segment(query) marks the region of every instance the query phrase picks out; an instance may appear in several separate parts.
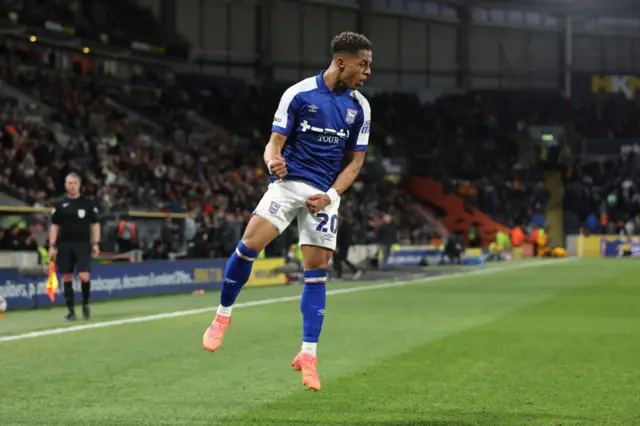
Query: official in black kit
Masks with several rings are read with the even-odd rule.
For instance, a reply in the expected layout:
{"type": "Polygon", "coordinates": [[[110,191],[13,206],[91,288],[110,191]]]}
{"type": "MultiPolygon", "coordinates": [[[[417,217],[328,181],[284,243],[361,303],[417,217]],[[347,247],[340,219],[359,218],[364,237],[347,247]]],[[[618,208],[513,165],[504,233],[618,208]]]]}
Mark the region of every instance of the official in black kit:
{"type": "Polygon", "coordinates": [[[355,274],[353,278],[357,280],[362,275],[362,271],[360,270],[348,260],[349,247],[352,245],[353,239],[353,228],[349,219],[340,212],[338,224],[337,244],[333,261],[334,270],[335,270],[337,278],[342,278],[343,274],[343,263],[347,265],[355,274]]]}
{"type": "Polygon", "coordinates": [[[83,301],[83,318],[87,321],[90,317],[89,301],[90,295],[90,275],[92,258],[99,255],[100,227],[98,220],[98,209],[94,201],[80,194],[81,179],[73,172],[67,176],[65,180],[66,195],[54,207],[49,235],[50,246],[49,255],[56,263],[57,271],[61,274],[64,285],[64,294],[68,312],[65,319],[69,321],[76,321],[73,284],[73,274],[76,269],[81,285],[83,301]]]}

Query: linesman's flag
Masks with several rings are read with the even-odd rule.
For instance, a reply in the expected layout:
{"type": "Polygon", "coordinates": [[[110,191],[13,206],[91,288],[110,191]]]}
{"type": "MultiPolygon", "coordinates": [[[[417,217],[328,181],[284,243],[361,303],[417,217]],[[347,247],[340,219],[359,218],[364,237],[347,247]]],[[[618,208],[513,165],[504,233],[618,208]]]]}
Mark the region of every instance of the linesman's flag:
{"type": "Polygon", "coordinates": [[[51,261],[49,268],[49,275],[46,288],[46,291],[52,303],[54,301],[56,292],[57,292],[59,283],[57,278],[56,271],[55,262],[51,261]]]}

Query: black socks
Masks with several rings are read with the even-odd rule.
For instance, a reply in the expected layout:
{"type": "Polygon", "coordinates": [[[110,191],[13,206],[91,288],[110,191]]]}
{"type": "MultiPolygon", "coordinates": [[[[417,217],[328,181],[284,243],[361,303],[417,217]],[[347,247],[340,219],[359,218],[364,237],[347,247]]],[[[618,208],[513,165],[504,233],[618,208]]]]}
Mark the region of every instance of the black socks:
{"type": "Polygon", "coordinates": [[[89,281],[85,282],[82,282],[81,285],[83,301],[83,305],[85,305],[85,306],[89,304],[90,292],[91,286],[89,281]]]}
{"type": "Polygon", "coordinates": [[[64,295],[66,303],[66,305],[70,313],[74,313],[74,298],[73,283],[71,282],[64,282],[64,295]]]}

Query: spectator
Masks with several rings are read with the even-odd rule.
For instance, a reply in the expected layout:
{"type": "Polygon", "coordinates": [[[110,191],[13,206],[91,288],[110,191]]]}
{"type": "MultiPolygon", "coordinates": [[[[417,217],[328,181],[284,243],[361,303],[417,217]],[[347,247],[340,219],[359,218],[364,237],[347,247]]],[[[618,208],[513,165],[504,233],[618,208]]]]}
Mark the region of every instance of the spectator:
{"type": "Polygon", "coordinates": [[[385,270],[388,266],[388,261],[391,251],[392,245],[396,243],[396,231],[392,216],[387,214],[383,217],[382,222],[377,228],[377,240],[379,244],[381,253],[379,269],[385,270]]]}
{"type": "Polygon", "coordinates": [[[155,240],[152,245],[152,246],[143,256],[143,260],[147,261],[160,260],[164,260],[168,259],[168,254],[167,256],[166,248],[163,243],[159,240],[155,240]]]}

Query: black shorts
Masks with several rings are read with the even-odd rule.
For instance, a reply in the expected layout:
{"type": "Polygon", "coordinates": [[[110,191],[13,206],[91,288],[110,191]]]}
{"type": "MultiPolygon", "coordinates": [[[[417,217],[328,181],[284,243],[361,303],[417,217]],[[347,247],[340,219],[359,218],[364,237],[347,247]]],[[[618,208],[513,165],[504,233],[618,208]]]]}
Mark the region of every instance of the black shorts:
{"type": "Polygon", "coordinates": [[[70,274],[77,270],[77,272],[90,272],[92,264],[92,247],[90,243],[76,242],[63,242],[58,244],[56,258],[57,272],[61,274],[70,274]]]}

